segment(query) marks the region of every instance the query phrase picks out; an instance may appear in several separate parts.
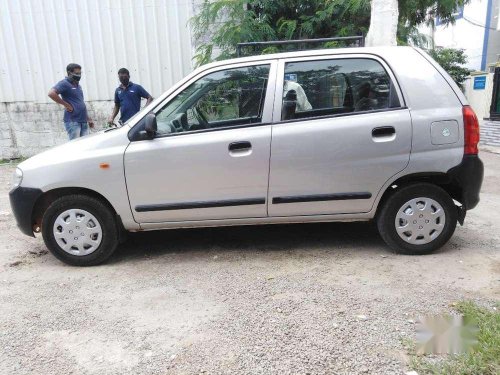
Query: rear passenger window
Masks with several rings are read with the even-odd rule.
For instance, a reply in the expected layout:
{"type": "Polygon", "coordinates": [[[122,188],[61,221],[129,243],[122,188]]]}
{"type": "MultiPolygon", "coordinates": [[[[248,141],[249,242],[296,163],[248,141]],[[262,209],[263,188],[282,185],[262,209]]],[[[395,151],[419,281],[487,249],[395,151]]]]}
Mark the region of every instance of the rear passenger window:
{"type": "Polygon", "coordinates": [[[387,73],[380,63],[374,60],[357,58],[359,59],[341,59],[292,62],[285,64],[282,113],[282,120],[288,120],[376,110],[401,107],[393,84],[387,73]]]}

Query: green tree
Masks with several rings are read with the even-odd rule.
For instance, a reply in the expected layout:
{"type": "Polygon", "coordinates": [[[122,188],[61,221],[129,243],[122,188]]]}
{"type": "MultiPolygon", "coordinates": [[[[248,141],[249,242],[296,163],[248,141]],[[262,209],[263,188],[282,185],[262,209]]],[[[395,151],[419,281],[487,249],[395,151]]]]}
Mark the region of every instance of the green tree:
{"type": "MultiPolygon", "coordinates": [[[[204,64],[216,58],[220,60],[236,56],[236,43],[247,42],[284,40],[341,36],[366,35],[370,22],[370,0],[205,0],[200,5],[196,15],[191,20],[197,45],[195,60],[198,66],[204,64]]],[[[471,0],[399,0],[399,14],[398,43],[403,44],[410,42],[422,44],[422,39],[416,31],[416,26],[425,23],[431,24],[436,17],[440,17],[441,21],[446,24],[454,22],[453,14],[459,7],[471,0]]],[[[262,53],[268,53],[286,50],[288,46],[274,46],[258,51],[262,53]]],[[[344,45],[340,42],[327,44],[321,47],[335,47],[344,45]]]]}
{"type": "Polygon", "coordinates": [[[437,48],[432,50],[428,51],[429,53],[453,79],[459,86],[465,81],[466,77],[470,75],[470,70],[462,66],[467,63],[467,58],[463,49],[445,48],[437,48]]]}
{"type": "MultiPolygon", "coordinates": [[[[194,36],[198,44],[195,59],[198,65],[210,62],[216,49],[219,60],[234,57],[236,44],[242,42],[265,41],[316,38],[336,36],[348,36],[366,34],[369,25],[370,11],[369,0],[260,0],[256,1],[240,0],[205,0],[202,4],[197,15],[191,20],[194,30],[194,36]]],[[[286,47],[272,47],[264,49],[262,53],[269,53],[284,49],[286,47]]]]}

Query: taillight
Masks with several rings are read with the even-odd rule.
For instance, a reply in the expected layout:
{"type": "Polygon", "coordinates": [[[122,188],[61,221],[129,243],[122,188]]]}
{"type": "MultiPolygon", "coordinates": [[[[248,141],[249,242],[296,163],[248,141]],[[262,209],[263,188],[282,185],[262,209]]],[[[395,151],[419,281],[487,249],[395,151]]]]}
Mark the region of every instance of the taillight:
{"type": "Polygon", "coordinates": [[[480,138],[480,134],[479,123],[478,119],[476,115],[471,107],[466,105],[467,106],[463,106],[464,135],[464,155],[473,155],[478,154],[478,145],[480,138]]]}

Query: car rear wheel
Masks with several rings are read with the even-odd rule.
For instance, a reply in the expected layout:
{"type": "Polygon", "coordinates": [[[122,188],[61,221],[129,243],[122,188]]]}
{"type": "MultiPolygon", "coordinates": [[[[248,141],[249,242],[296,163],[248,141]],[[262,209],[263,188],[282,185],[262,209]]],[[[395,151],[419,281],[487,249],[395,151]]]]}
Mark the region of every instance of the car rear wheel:
{"type": "Polygon", "coordinates": [[[47,209],[42,219],[42,234],[47,247],[58,259],[68,264],[78,266],[89,266],[101,263],[108,259],[115,250],[118,243],[118,233],[114,214],[108,206],[98,199],[84,195],[68,195],[55,200],[47,209]]]}
{"type": "Polygon", "coordinates": [[[420,183],[400,188],[386,200],[377,217],[377,225],[381,236],[391,249],[398,253],[412,255],[428,254],[442,247],[450,238],[453,234],[457,223],[457,210],[452,199],[446,191],[435,185],[424,183],[420,183]]]}

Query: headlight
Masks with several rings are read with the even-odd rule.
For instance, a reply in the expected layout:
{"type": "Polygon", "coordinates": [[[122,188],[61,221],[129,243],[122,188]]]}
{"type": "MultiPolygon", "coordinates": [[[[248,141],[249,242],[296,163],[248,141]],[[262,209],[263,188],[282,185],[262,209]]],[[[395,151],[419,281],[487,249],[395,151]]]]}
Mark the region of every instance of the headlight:
{"type": "Polygon", "coordinates": [[[16,168],[16,170],[13,176],[12,183],[12,187],[13,189],[19,186],[20,186],[21,183],[23,178],[23,173],[21,169],[20,168],[16,168]]]}

